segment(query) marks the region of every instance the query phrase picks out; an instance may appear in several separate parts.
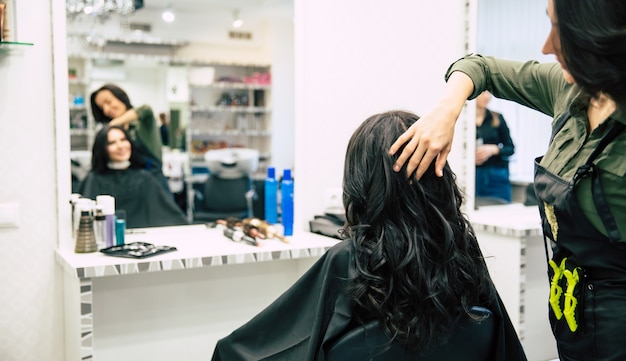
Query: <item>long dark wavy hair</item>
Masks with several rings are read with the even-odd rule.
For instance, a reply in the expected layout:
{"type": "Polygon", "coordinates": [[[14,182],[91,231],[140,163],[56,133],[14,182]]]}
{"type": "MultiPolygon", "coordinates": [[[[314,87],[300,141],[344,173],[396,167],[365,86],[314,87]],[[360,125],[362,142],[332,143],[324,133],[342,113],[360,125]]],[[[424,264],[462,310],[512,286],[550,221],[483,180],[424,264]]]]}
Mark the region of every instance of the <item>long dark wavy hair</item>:
{"type": "Polygon", "coordinates": [[[347,220],[342,233],[354,243],[357,275],[352,281],[350,288],[356,318],[362,322],[377,319],[393,338],[406,341],[407,348],[415,350],[427,350],[428,346],[445,340],[455,321],[469,313],[470,307],[489,303],[495,296],[488,271],[471,226],[461,210],[463,197],[456,183],[456,177],[447,164],[444,169],[444,177],[436,177],[433,166],[419,179],[406,177],[406,167],[399,172],[393,171],[392,167],[401,150],[394,157],[388,154],[389,148],[398,137],[420,118],[416,115],[403,111],[391,111],[373,116],[364,121],[351,137],[346,153],[343,184],[343,200],[347,220]]]}
{"type": "Polygon", "coordinates": [[[557,19],[562,52],[566,66],[578,85],[591,95],[596,95],[600,92],[604,92],[623,107],[626,103],[626,1],[620,0],[554,0],[555,11],[557,19]]]}
{"type": "Polygon", "coordinates": [[[90,103],[92,111],[95,121],[101,123],[109,123],[112,119],[104,114],[101,108],[96,104],[95,99],[98,93],[104,90],[108,90],[126,106],[127,110],[133,108],[128,95],[123,89],[116,85],[112,84],[105,84],[93,92],[90,96],[90,103]]]}
{"type": "Polygon", "coordinates": [[[131,155],[130,160],[131,164],[131,168],[141,168],[141,163],[135,152],[135,147],[127,131],[122,126],[114,126],[106,125],[95,135],[94,142],[92,149],[92,157],[91,161],[92,171],[102,174],[110,171],[108,164],[110,161],[108,150],[108,134],[111,129],[118,129],[122,131],[130,143],[131,145],[131,155]]]}

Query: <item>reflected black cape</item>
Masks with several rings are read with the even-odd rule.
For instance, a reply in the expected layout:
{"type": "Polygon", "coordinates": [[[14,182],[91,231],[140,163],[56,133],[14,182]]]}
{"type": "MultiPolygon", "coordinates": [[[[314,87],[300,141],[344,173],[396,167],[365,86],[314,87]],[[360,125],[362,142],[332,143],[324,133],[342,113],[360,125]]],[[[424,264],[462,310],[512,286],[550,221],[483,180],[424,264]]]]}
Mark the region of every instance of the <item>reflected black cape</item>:
{"type": "Polygon", "coordinates": [[[95,200],[97,195],[109,194],[115,198],[115,209],[126,211],[126,228],[133,228],[182,225],[189,224],[184,214],[173,198],[172,194],[168,192],[157,178],[146,170],[129,168],[122,170],[110,170],[105,173],[97,173],[90,171],[78,188],[78,193],[85,197],[95,200]]]}
{"type": "MultiPolygon", "coordinates": [[[[268,360],[294,360],[303,361],[324,360],[323,350],[337,338],[349,330],[351,325],[351,301],[345,290],[348,279],[355,276],[352,241],[342,241],[324,254],[296,283],[265,309],[251,320],[217,343],[213,356],[211,361],[268,360]]],[[[499,295],[495,303],[486,306],[492,311],[497,323],[497,337],[493,359],[484,361],[511,361],[526,360],[524,352],[499,295]]]]}

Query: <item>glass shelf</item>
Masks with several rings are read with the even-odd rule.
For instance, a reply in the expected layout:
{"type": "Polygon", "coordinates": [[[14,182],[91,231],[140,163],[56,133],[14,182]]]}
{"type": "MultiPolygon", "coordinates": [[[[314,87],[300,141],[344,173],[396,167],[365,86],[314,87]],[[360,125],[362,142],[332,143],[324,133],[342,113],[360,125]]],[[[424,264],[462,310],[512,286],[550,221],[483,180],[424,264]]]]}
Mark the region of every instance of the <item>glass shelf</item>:
{"type": "Polygon", "coordinates": [[[27,47],[35,45],[33,43],[21,42],[8,42],[0,41],[0,54],[3,54],[11,52],[17,50],[25,49],[27,47]]]}

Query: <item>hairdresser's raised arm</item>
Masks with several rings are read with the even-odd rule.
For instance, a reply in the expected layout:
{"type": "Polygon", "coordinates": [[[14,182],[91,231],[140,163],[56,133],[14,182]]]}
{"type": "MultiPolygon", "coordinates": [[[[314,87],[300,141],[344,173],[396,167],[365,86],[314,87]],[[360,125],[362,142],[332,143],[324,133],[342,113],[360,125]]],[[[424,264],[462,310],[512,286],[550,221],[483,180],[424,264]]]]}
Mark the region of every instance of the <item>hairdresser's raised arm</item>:
{"type": "Polygon", "coordinates": [[[474,85],[470,77],[460,71],[455,71],[449,76],[443,95],[432,110],[421,117],[419,122],[414,123],[407,131],[398,138],[389,151],[393,156],[405,143],[406,145],[393,167],[395,171],[400,171],[406,162],[407,177],[415,172],[418,179],[423,175],[436,157],[436,175],[442,176],[447,157],[450,151],[456,122],[465,102],[474,90],[474,85]]]}
{"type": "Polygon", "coordinates": [[[126,128],[127,128],[130,123],[134,121],[138,120],[138,114],[135,110],[131,108],[117,118],[111,120],[109,124],[111,125],[122,126],[126,128]]]}

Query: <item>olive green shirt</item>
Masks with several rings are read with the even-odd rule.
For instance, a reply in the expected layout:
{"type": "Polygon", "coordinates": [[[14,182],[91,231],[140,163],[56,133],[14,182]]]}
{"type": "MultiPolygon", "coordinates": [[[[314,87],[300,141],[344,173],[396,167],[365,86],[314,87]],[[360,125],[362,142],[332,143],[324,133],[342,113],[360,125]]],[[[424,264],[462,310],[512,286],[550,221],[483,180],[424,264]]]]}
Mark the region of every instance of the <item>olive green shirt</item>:
{"type": "Polygon", "coordinates": [[[134,109],[138,115],[138,121],[131,123],[130,132],[132,137],[140,140],[149,151],[162,163],[162,143],[158,126],[151,107],[147,105],[142,105],[134,109]]]}
{"type": "MultiPolygon", "coordinates": [[[[614,122],[626,123],[626,104],[617,104],[616,110],[593,131],[589,132],[587,112],[590,96],[584,94],[578,86],[569,84],[564,80],[561,67],[558,63],[540,63],[536,61],[519,62],[472,54],[452,63],[446,74],[446,81],[453,71],[460,71],[468,75],[474,83],[474,91],[470,99],[477,97],[483,90],[489,90],[495,97],[513,101],[531,108],[550,116],[555,120],[568,110],[572,119],[567,122],[554,138],[541,162],[542,166],[566,180],[571,181],[577,169],[584,163],[614,122]]],[[[626,132],[622,132],[598,156],[594,162],[600,168],[600,177],[605,197],[618,226],[622,242],[626,242],[626,132]]],[[[603,234],[608,235],[593,202],[590,177],[584,177],[575,189],[576,196],[583,211],[591,224],[603,234]]]]}

